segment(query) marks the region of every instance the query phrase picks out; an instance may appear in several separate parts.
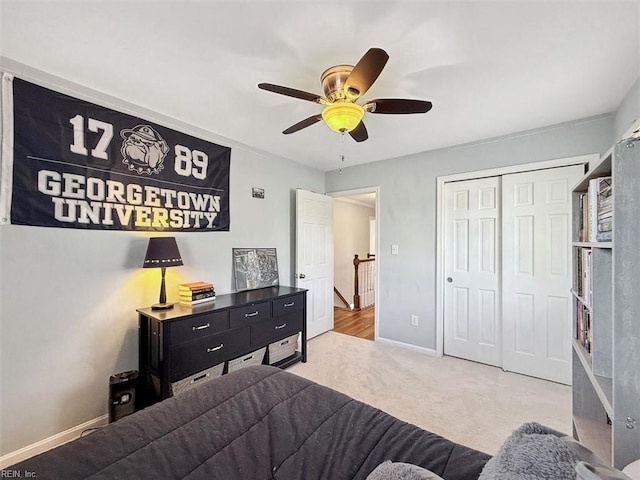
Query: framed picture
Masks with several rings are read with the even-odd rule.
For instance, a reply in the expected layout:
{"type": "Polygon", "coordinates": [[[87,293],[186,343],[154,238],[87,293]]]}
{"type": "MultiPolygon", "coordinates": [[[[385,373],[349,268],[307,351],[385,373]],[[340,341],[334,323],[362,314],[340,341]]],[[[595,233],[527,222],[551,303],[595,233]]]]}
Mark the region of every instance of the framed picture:
{"type": "Polygon", "coordinates": [[[240,291],[256,289],[279,285],[279,277],[276,250],[275,248],[233,248],[233,266],[236,291],[240,291]]]}
{"type": "Polygon", "coordinates": [[[255,198],[264,199],[265,193],[264,189],[262,188],[256,187],[252,187],[252,197],[255,198]]]}

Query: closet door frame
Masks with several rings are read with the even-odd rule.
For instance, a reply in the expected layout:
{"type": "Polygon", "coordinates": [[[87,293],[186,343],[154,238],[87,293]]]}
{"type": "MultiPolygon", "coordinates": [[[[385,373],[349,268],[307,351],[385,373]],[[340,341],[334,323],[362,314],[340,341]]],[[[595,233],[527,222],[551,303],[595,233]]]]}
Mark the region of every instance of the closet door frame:
{"type": "Polygon", "coordinates": [[[452,175],[440,176],[436,178],[437,183],[436,190],[437,197],[436,202],[436,302],[436,356],[443,356],[444,352],[444,251],[445,244],[444,239],[444,184],[448,182],[476,179],[546,169],[575,165],[582,165],[599,160],[599,154],[589,154],[559,159],[508,166],[491,169],[467,172],[452,175]]]}

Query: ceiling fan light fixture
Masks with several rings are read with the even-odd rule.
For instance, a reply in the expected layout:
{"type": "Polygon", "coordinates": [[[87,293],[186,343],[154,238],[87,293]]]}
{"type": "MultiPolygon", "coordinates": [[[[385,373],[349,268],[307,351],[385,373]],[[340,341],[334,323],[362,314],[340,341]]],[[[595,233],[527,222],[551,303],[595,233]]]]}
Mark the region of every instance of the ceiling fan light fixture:
{"type": "Polygon", "coordinates": [[[426,113],[433,107],[429,101],[397,98],[383,98],[357,104],[359,99],[366,94],[381,73],[390,56],[381,48],[370,48],[355,65],[335,65],[322,72],[321,79],[324,96],[275,84],[265,83],[258,84],[258,88],[282,95],[312,102],[323,105],[323,110],[285,129],[282,133],[289,134],[299,131],[323,120],[331,130],[342,134],[347,133],[357,143],[365,141],[369,138],[365,124],[362,120],[365,113],[374,114],[407,114],[426,113]]]}
{"type": "Polygon", "coordinates": [[[341,102],[339,103],[331,104],[324,107],[322,111],[322,118],[332,131],[341,132],[349,132],[355,129],[361,121],[365,112],[364,108],[357,103],[341,102]]]}

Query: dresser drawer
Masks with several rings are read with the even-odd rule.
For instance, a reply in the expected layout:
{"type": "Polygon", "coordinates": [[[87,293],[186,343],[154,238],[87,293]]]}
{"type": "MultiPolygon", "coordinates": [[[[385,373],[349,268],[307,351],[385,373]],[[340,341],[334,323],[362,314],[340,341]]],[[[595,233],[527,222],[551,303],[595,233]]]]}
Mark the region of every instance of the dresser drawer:
{"type": "Polygon", "coordinates": [[[294,312],[303,310],[304,304],[304,294],[300,294],[298,295],[275,299],[273,301],[273,316],[276,317],[294,312]]]}
{"type": "Polygon", "coordinates": [[[230,329],[238,328],[262,321],[271,317],[271,302],[262,302],[230,310],[230,329]]]}
{"type": "Polygon", "coordinates": [[[170,328],[170,339],[171,345],[174,345],[202,338],[209,335],[229,329],[229,314],[227,310],[223,311],[202,314],[194,316],[181,320],[172,322],[170,328]]]}
{"type": "Polygon", "coordinates": [[[169,352],[170,357],[169,374],[170,381],[174,382],[182,378],[220,363],[239,354],[250,347],[250,327],[238,329],[208,336],[203,339],[170,347],[169,352]]]}
{"type": "Polygon", "coordinates": [[[294,313],[260,323],[251,326],[251,341],[252,345],[263,345],[291,335],[302,330],[304,319],[302,312],[294,312],[294,313]]]}

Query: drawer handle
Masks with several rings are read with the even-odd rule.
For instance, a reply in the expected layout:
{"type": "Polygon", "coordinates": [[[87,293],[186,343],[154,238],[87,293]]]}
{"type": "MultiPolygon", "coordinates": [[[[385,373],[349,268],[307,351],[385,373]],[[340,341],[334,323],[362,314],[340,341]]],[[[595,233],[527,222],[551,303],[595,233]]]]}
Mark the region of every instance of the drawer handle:
{"type": "Polygon", "coordinates": [[[195,327],[196,326],[192,327],[192,331],[194,331],[206,329],[210,327],[210,323],[207,323],[207,324],[195,327]]]}
{"type": "Polygon", "coordinates": [[[253,317],[259,314],[259,313],[260,312],[256,311],[252,313],[246,313],[245,315],[246,319],[248,317],[253,317]]]}
{"type": "Polygon", "coordinates": [[[207,353],[215,352],[216,351],[222,349],[224,345],[222,342],[220,345],[212,348],[207,348],[207,353]]]}
{"type": "Polygon", "coordinates": [[[190,383],[192,384],[198,381],[206,378],[210,376],[210,373],[206,373],[201,375],[197,377],[195,377],[193,378],[190,383]]]}
{"type": "Polygon", "coordinates": [[[291,303],[287,303],[283,305],[286,308],[291,307],[295,305],[295,302],[289,302],[291,303]]]}
{"type": "Polygon", "coordinates": [[[275,328],[276,330],[281,329],[287,326],[287,323],[283,323],[282,325],[275,326],[275,328]]]}

